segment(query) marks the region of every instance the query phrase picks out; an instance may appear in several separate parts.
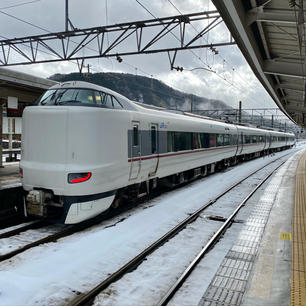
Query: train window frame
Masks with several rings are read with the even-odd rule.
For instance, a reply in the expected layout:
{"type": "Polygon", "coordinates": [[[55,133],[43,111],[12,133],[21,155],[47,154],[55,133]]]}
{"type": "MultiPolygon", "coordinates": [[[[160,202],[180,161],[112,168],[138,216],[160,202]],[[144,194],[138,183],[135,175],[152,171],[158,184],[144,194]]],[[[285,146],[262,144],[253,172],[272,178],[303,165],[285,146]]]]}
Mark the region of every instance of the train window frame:
{"type": "Polygon", "coordinates": [[[132,141],[132,146],[136,147],[139,146],[139,125],[137,124],[133,124],[133,132],[132,136],[133,134],[132,141]]]}

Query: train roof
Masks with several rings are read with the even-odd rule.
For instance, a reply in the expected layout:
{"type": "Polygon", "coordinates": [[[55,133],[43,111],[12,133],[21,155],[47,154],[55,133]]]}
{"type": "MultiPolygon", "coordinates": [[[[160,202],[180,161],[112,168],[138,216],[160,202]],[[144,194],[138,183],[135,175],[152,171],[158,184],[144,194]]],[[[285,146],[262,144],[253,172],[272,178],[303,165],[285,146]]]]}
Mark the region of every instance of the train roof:
{"type": "MultiPolygon", "coordinates": [[[[182,118],[183,115],[186,118],[191,119],[205,120],[208,124],[212,122],[218,125],[224,125],[233,128],[237,128],[241,130],[252,130],[255,132],[266,132],[269,130],[258,128],[253,127],[249,127],[223,122],[225,121],[218,120],[208,117],[187,112],[178,110],[164,108],[129,100],[128,98],[114,91],[102,86],[87,82],[81,81],[69,81],[65,82],[59,83],[49,88],[50,89],[74,88],[78,88],[91,89],[105,92],[114,96],[119,100],[122,105],[124,109],[128,110],[139,111],[146,111],[155,114],[158,112],[163,113],[164,116],[169,116],[178,118],[182,118]]],[[[285,135],[293,135],[295,134],[275,131],[268,131],[272,134],[285,135]]]]}

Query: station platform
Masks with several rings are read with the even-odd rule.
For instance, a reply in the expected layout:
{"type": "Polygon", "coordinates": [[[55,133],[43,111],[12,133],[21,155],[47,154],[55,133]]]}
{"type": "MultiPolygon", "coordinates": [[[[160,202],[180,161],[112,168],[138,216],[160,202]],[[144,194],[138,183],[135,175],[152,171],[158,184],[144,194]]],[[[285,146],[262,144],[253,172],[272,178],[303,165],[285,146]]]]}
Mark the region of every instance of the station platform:
{"type": "Polygon", "coordinates": [[[3,167],[1,168],[0,169],[0,190],[1,190],[18,187],[21,186],[21,182],[19,176],[19,162],[15,162],[11,163],[5,163],[3,167]]]}
{"type": "Polygon", "coordinates": [[[301,146],[301,150],[288,159],[284,165],[256,192],[248,202],[245,210],[238,213],[237,218],[241,224],[233,225],[238,227],[236,235],[222,238],[230,240],[230,245],[220,260],[214,276],[205,291],[198,306],[236,305],[247,306],[306,306],[306,148],[301,146]]]}
{"type": "Polygon", "coordinates": [[[294,155],[284,166],[286,169],[280,169],[276,176],[280,176],[278,181],[271,182],[268,186],[260,200],[263,203],[268,203],[273,198],[273,202],[260,244],[252,272],[251,272],[247,288],[244,297],[242,305],[247,306],[269,306],[273,305],[282,306],[282,305],[299,306],[306,305],[306,204],[306,151],[305,149],[294,155]]]}

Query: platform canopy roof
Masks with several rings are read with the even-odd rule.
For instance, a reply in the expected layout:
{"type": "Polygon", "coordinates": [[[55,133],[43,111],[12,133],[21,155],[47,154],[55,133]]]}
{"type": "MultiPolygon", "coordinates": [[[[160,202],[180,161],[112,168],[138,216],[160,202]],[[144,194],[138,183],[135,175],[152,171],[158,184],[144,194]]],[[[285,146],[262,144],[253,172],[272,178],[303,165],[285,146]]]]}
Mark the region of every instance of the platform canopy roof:
{"type": "Polygon", "coordinates": [[[282,111],[295,122],[305,127],[306,119],[306,111],[305,88],[306,74],[305,59],[306,55],[305,38],[305,16],[306,0],[212,0],[219,12],[253,71],[264,87],[282,111]]]}
{"type": "Polygon", "coordinates": [[[52,86],[56,84],[54,81],[38,77],[4,68],[0,68],[0,101],[6,101],[7,97],[10,96],[17,97],[20,102],[24,102],[31,103],[47,89],[52,86]]]}

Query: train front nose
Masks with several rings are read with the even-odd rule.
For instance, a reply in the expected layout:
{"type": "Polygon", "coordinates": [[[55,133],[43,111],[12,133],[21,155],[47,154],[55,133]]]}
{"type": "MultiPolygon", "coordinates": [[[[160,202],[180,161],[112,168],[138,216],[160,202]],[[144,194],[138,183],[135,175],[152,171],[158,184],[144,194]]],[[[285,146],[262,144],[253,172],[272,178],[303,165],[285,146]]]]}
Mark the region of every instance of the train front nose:
{"type": "Polygon", "coordinates": [[[45,189],[52,190],[53,193],[59,195],[63,194],[65,182],[65,178],[67,145],[67,132],[68,111],[66,108],[48,107],[29,107],[25,109],[23,116],[22,158],[20,164],[23,174],[22,180],[24,189],[28,191],[35,189],[45,189]]]}

